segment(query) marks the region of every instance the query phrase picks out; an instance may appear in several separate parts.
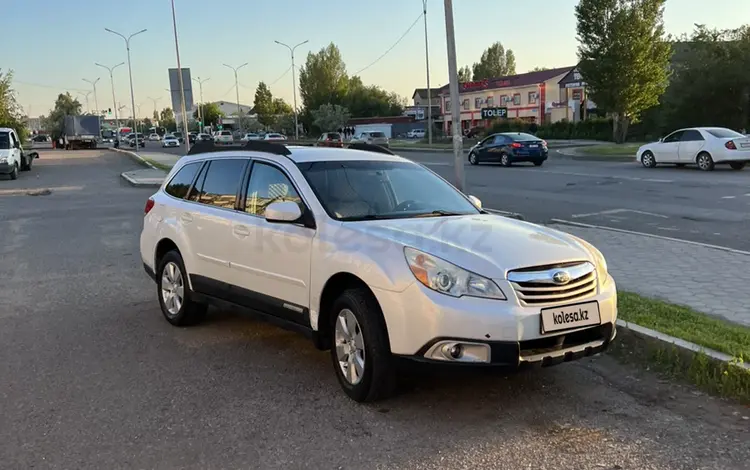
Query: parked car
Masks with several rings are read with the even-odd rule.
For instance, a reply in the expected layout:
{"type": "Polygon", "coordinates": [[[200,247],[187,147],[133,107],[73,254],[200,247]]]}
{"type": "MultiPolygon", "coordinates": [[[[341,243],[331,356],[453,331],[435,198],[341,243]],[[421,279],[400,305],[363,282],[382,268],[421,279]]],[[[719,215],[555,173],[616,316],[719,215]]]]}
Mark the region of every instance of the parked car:
{"type": "Polygon", "coordinates": [[[184,137],[183,133],[179,131],[176,131],[171,133],[174,138],[178,139],[179,143],[182,144],[184,143],[184,137]]]}
{"type": "Polygon", "coordinates": [[[644,167],[651,168],[663,163],[681,165],[696,164],[701,170],[710,171],[718,164],[728,164],[733,170],[742,170],[750,160],[750,138],[740,133],[727,128],[713,127],[698,127],[676,130],[658,141],[641,146],[636,155],[636,161],[640,162],[644,167]]]}
{"type": "Polygon", "coordinates": [[[552,365],[601,353],[616,336],[617,302],[616,287],[603,256],[594,246],[570,234],[485,212],[476,197],[464,195],[430,169],[374,146],[349,149],[275,146],[249,151],[199,152],[181,158],[146,204],[139,249],[145,270],[157,285],[156,294],[165,320],[176,326],[196,324],[205,318],[208,304],[232,304],[250,309],[311,337],[318,349],[329,350],[333,369],[344,392],[355,401],[371,401],[389,396],[397,384],[395,359],[461,366],[495,366],[552,365]]]}
{"type": "Polygon", "coordinates": [[[389,149],[389,138],[383,132],[375,131],[366,131],[359,134],[353,137],[350,141],[350,143],[362,143],[381,146],[389,149]]]}
{"type": "Polygon", "coordinates": [[[188,139],[190,144],[192,144],[196,142],[197,138],[197,133],[192,132],[188,134],[188,139]]]}
{"type": "Polygon", "coordinates": [[[413,129],[408,132],[407,135],[408,138],[412,138],[421,139],[425,137],[426,133],[427,132],[423,129],[413,129]]]}
{"type": "Polygon", "coordinates": [[[259,134],[255,133],[245,133],[240,140],[242,142],[247,142],[253,140],[261,140],[261,138],[259,134]]]}
{"type": "Polygon", "coordinates": [[[266,133],[264,136],[263,140],[270,141],[286,141],[287,137],[282,134],[278,133],[266,133]]]}
{"type": "Polygon", "coordinates": [[[158,133],[151,133],[149,136],[149,140],[152,141],[160,141],[161,139],[161,138],[158,133]]]}
{"type": "Polygon", "coordinates": [[[221,144],[231,144],[235,141],[232,132],[229,130],[223,130],[216,133],[214,138],[215,142],[221,144]]]}
{"type": "Polygon", "coordinates": [[[162,146],[163,148],[172,147],[179,147],[180,145],[180,141],[174,135],[170,134],[167,134],[163,137],[162,142],[162,146]]]}
{"type": "Polygon", "coordinates": [[[212,141],[214,140],[212,136],[209,134],[204,133],[200,133],[197,137],[197,141],[201,142],[206,141],[212,141]]]}
{"type": "Polygon", "coordinates": [[[523,162],[530,162],[537,166],[541,166],[548,157],[548,147],[546,141],[530,134],[518,132],[491,134],[469,150],[468,159],[472,165],[477,165],[483,162],[498,162],[503,166],[510,166],[514,163],[523,162]]]}
{"type": "Polygon", "coordinates": [[[343,139],[342,135],[337,132],[330,132],[322,134],[316,143],[317,146],[328,147],[336,147],[341,148],[344,146],[343,139]]]}
{"type": "Polygon", "coordinates": [[[38,158],[38,153],[34,151],[30,152],[25,152],[20,139],[15,130],[11,128],[0,128],[0,174],[7,175],[13,180],[17,179],[19,175],[19,171],[27,171],[31,170],[34,158],[38,158]]]}

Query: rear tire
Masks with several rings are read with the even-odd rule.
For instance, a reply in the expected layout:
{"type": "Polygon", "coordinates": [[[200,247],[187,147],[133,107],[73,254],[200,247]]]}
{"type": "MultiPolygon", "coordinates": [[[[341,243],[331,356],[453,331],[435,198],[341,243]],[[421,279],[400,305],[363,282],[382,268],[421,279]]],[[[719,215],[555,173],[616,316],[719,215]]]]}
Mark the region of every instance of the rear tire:
{"type": "Polygon", "coordinates": [[[395,392],[397,383],[395,363],[390,351],[387,332],[380,307],[372,294],[365,289],[357,288],[344,291],[333,304],[333,313],[329,327],[332,340],[331,357],[335,372],[341,387],[350,398],[358,402],[370,402],[390,397],[395,392]]]}
{"type": "Polygon", "coordinates": [[[510,156],[506,153],[502,153],[500,158],[500,162],[502,166],[506,167],[510,167],[512,163],[511,164],[510,156]]]}
{"type": "Polygon", "coordinates": [[[706,152],[702,152],[696,157],[696,162],[699,168],[703,171],[710,171],[714,170],[715,164],[710,154],[706,152]]]}
{"type": "Polygon", "coordinates": [[[730,165],[731,169],[736,170],[738,171],[743,169],[746,165],[746,162],[730,162],[730,165]]]}
{"type": "Polygon", "coordinates": [[[29,159],[25,162],[24,163],[23,158],[22,160],[21,171],[29,171],[31,170],[32,160],[34,159],[26,157],[29,159]]]}
{"type": "Polygon", "coordinates": [[[542,161],[534,161],[533,164],[538,167],[542,166],[544,162],[542,161]]]}
{"type": "Polygon", "coordinates": [[[193,294],[189,287],[188,280],[188,275],[182,258],[178,251],[172,250],[162,257],[158,262],[157,277],[157,293],[162,312],[166,320],[174,326],[186,326],[198,324],[204,319],[207,311],[207,305],[196,302],[193,298],[193,294]]]}

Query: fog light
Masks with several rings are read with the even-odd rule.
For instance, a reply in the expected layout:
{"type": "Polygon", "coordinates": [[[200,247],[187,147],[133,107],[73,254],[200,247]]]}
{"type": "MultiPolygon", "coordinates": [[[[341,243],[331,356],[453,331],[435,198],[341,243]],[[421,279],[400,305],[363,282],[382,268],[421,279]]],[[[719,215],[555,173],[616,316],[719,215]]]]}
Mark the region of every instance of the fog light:
{"type": "Polygon", "coordinates": [[[464,363],[490,363],[490,348],[488,344],[471,342],[467,341],[457,342],[454,340],[444,340],[438,342],[428,349],[424,356],[433,360],[446,361],[450,362],[452,361],[464,363]]]}
{"type": "Polygon", "coordinates": [[[458,344],[446,344],[443,348],[443,352],[446,358],[455,359],[460,359],[463,354],[463,349],[462,345],[458,344]]]}

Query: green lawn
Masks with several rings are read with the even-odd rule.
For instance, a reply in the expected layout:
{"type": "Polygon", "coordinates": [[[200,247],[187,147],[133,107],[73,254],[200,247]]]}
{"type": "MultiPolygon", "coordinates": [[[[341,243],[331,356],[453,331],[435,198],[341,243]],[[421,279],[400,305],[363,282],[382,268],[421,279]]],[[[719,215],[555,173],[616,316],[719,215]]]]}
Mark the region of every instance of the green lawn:
{"type": "Polygon", "coordinates": [[[624,157],[622,156],[634,157],[639,147],[644,144],[640,143],[626,143],[624,144],[611,144],[593,145],[576,148],[576,152],[581,155],[601,156],[624,157]]]}
{"type": "Polygon", "coordinates": [[[620,291],[618,301],[619,318],[717,351],[722,352],[737,358],[750,359],[750,328],[728,322],[724,320],[701,313],[689,308],[643,297],[636,294],[620,291]]]}

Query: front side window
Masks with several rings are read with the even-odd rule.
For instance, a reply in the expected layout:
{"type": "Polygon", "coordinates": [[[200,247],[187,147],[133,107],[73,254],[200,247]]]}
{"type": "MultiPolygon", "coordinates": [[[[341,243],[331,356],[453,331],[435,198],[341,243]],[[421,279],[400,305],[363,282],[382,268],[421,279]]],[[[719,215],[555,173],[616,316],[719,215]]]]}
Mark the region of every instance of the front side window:
{"type": "Polygon", "coordinates": [[[241,159],[219,159],[211,161],[199,191],[198,202],[209,205],[225,208],[234,208],[238,189],[242,178],[247,160],[241,159]]]}
{"type": "Polygon", "coordinates": [[[301,204],[301,199],[296,190],[287,177],[280,169],[268,164],[256,162],[253,166],[248,184],[245,206],[245,212],[259,216],[264,216],[267,206],[275,202],[287,202],[289,201],[301,204]]]}
{"type": "Polygon", "coordinates": [[[180,169],[178,171],[167,186],[165,188],[166,193],[174,197],[181,199],[185,198],[190,187],[200,167],[202,162],[188,163],[180,169]]]}
{"type": "Polygon", "coordinates": [[[678,131],[669,135],[663,139],[663,143],[671,143],[678,142],[681,138],[683,131],[678,131]]]}
{"type": "Polygon", "coordinates": [[[11,144],[10,135],[8,132],[0,132],[0,149],[9,149],[11,148],[11,144]]]}
{"type": "Polygon", "coordinates": [[[343,221],[352,221],[376,219],[386,219],[475,214],[479,212],[462,194],[432,172],[417,164],[410,162],[372,161],[330,161],[328,162],[312,162],[299,165],[300,169],[328,214],[333,218],[343,221]]]}

